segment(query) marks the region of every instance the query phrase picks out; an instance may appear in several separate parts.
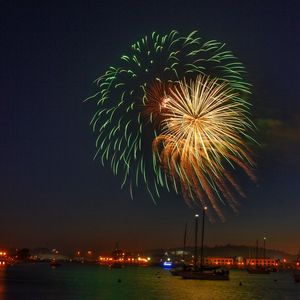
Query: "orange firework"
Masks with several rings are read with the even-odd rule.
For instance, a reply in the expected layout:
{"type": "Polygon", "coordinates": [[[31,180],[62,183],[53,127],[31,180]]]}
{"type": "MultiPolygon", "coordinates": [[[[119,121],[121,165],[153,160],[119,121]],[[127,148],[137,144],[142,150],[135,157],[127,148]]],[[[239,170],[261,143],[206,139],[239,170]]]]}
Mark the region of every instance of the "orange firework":
{"type": "Polygon", "coordinates": [[[231,187],[243,196],[243,193],[227,168],[228,165],[239,165],[253,180],[254,178],[250,167],[253,163],[244,141],[247,132],[252,125],[247,116],[247,110],[244,102],[240,100],[239,95],[225,82],[220,82],[207,76],[199,75],[195,81],[180,81],[164,92],[163,96],[156,100],[160,103],[161,117],[161,134],[156,137],[153,142],[153,152],[158,158],[162,167],[169,175],[175,188],[178,182],[186,199],[199,200],[204,207],[209,201],[220,217],[224,218],[217,199],[220,193],[227,199],[230,206],[235,210],[237,205],[231,187]]]}

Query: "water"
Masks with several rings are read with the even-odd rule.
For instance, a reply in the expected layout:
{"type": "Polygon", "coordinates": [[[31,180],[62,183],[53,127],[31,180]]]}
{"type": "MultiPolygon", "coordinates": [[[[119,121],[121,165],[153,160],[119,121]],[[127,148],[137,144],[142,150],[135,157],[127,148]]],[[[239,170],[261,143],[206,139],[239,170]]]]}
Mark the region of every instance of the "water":
{"type": "Polygon", "coordinates": [[[173,276],[166,270],[156,267],[129,267],[122,269],[110,269],[94,265],[67,264],[52,270],[48,264],[42,263],[38,264],[28,264],[11,266],[5,269],[0,269],[0,300],[76,300],[137,299],[180,299],[187,300],[191,299],[228,300],[248,299],[285,300],[300,300],[300,284],[294,283],[291,272],[281,272],[268,275],[254,275],[242,270],[230,270],[230,281],[208,281],[186,280],[173,276]]]}

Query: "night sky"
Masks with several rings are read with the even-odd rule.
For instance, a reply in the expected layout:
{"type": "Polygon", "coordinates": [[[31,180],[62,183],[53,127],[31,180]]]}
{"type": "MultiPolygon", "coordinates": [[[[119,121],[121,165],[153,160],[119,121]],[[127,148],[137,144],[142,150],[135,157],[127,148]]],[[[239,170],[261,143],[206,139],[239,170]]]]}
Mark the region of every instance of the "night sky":
{"type": "Polygon", "coordinates": [[[95,138],[88,124],[96,106],[82,101],[96,91],[96,86],[91,83],[105,71],[108,66],[117,64],[121,55],[125,54],[134,41],[155,30],[161,33],[176,29],[185,34],[197,29],[200,36],[225,42],[246,67],[248,80],[254,85],[251,100],[253,104],[253,117],[259,129],[256,137],[262,145],[255,150],[256,154],[258,184],[241,178],[241,183],[247,195],[247,199],[240,199],[239,215],[225,207],[226,222],[207,223],[206,242],[210,246],[223,244],[254,245],[257,238],[267,237],[267,247],[296,253],[300,247],[300,174],[300,59],[300,4],[296,1],[123,1],[0,1],[0,131],[0,247],[42,247],[57,248],[67,251],[92,248],[100,251],[113,249],[116,240],[127,250],[136,250],[178,246],[182,244],[184,225],[187,220],[190,224],[189,243],[193,244],[191,226],[197,207],[189,208],[180,197],[165,192],[155,206],[145,189],[141,186],[132,201],[127,190],[120,190],[121,178],[114,177],[109,167],[103,168],[98,161],[92,161],[95,150],[95,138]]]}

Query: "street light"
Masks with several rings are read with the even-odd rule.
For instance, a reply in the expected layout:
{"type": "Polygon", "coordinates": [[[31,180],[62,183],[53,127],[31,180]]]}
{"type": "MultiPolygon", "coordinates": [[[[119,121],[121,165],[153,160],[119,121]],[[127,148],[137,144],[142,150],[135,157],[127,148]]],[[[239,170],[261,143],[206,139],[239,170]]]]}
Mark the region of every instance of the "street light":
{"type": "Polygon", "coordinates": [[[203,253],[204,241],[204,237],[205,221],[205,212],[207,209],[207,207],[205,206],[203,207],[202,222],[202,231],[201,246],[201,251],[200,255],[201,259],[201,270],[203,267],[203,253]]]}
{"type": "Polygon", "coordinates": [[[198,229],[198,221],[199,215],[197,214],[195,214],[195,240],[194,257],[194,269],[195,271],[197,267],[198,253],[197,245],[198,229]]]}

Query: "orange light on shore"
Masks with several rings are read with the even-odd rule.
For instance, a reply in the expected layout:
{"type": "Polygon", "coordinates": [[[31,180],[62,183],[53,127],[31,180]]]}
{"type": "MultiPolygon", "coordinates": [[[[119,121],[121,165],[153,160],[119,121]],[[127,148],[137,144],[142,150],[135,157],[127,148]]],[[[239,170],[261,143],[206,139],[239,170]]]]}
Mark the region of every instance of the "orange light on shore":
{"type": "Polygon", "coordinates": [[[129,264],[148,264],[151,259],[150,257],[129,257],[123,258],[125,257],[115,258],[109,256],[105,257],[103,256],[99,256],[98,259],[99,263],[102,264],[107,264],[113,262],[111,261],[116,261],[120,263],[129,264]]]}

